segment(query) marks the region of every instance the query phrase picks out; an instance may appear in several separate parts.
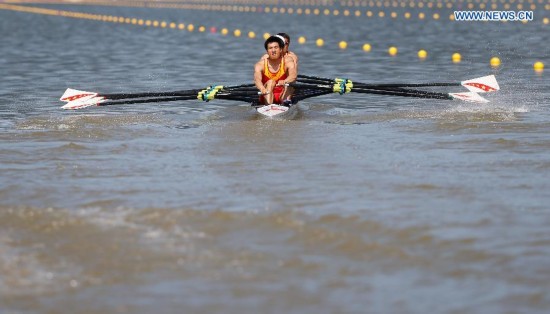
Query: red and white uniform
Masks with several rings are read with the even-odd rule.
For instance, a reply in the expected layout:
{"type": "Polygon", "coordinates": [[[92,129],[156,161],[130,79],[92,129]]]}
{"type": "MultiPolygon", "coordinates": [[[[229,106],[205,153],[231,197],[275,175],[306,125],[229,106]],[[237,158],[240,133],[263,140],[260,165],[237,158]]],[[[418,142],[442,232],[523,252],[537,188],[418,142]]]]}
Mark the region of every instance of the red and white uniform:
{"type": "MultiPolygon", "coordinates": [[[[264,84],[270,80],[277,82],[280,80],[284,80],[288,77],[288,73],[285,70],[285,65],[284,58],[282,58],[278,71],[274,73],[269,70],[268,61],[266,58],[264,61],[264,69],[262,73],[262,83],[264,84]]],[[[285,87],[283,86],[275,86],[273,92],[273,102],[277,104],[281,104],[283,102],[282,95],[284,93],[285,87]]]]}

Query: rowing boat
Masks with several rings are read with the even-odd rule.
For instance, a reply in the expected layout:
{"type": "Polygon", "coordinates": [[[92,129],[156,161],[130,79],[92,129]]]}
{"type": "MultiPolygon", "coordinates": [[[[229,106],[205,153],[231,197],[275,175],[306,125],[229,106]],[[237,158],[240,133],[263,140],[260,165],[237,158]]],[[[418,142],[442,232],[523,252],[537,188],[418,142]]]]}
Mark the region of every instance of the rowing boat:
{"type": "Polygon", "coordinates": [[[296,114],[298,106],[294,103],[290,103],[288,104],[270,104],[256,107],[255,109],[257,113],[261,116],[271,118],[291,118],[296,114]]]}
{"type": "Polygon", "coordinates": [[[203,89],[197,89],[167,92],[118,93],[108,94],[102,94],[95,92],[89,92],[68,88],[59,100],[66,102],[62,109],[80,109],[92,106],[103,106],[145,103],[182,101],[197,99],[207,102],[216,99],[243,101],[251,104],[259,115],[270,118],[291,116],[296,112],[297,102],[308,98],[335,93],[342,95],[351,92],[369,94],[448,100],[459,100],[477,103],[486,103],[490,101],[478,94],[498,91],[500,88],[494,75],[486,76],[459,82],[443,83],[439,82],[431,83],[411,83],[373,84],[354,82],[348,79],[340,78],[330,79],[304,75],[299,75],[296,82],[289,84],[293,88],[292,105],[274,104],[262,105],[258,104],[258,91],[254,84],[247,84],[230,86],[218,85],[213,85],[203,89]],[[437,87],[451,87],[454,86],[462,86],[466,88],[467,92],[444,93],[424,90],[428,88],[437,87]]]}

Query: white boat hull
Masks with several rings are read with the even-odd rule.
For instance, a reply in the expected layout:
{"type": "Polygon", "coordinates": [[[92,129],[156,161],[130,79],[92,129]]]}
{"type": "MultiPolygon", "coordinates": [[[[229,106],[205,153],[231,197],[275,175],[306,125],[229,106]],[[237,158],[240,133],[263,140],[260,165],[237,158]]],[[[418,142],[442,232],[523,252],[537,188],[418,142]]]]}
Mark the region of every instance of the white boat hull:
{"type": "Polygon", "coordinates": [[[272,105],[268,105],[257,107],[256,110],[260,115],[271,118],[280,117],[287,117],[289,116],[296,111],[296,105],[293,105],[287,106],[275,104],[270,104],[272,105]]]}

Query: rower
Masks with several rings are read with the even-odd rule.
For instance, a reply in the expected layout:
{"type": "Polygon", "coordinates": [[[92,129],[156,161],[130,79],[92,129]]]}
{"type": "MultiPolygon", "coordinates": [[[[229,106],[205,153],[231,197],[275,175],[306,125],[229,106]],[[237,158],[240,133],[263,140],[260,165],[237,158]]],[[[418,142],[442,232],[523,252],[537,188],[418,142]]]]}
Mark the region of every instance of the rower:
{"type": "MultiPolygon", "coordinates": [[[[283,52],[286,57],[286,55],[291,56],[296,66],[297,69],[298,65],[298,57],[294,52],[290,51],[289,52],[290,41],[290,37],[288,34],[284,33],[279,33],[275,36],[279,37],[280,35],[284,41],[285,45],[283,49],[283,52]]],[[[268,58],[268,54],[264,54],[262,57],[262,59],[266,59],[268,58]]]]}
{"type": "Polygon", "coordinates": [[[290,103],[288,99],[292,90],[285,85],[296,81],[297,75],[296,65],[293,59],[288,55],[283,55],[284,48],[285,44],[284,39],[278,36],[270,36],[264,43],[268,58],[262,59],[255,64],[254,71],[254,83],[261,93],[260,102],[262,105],[273,104],[273,103],[282,104],[285,99],[290,103]]]}

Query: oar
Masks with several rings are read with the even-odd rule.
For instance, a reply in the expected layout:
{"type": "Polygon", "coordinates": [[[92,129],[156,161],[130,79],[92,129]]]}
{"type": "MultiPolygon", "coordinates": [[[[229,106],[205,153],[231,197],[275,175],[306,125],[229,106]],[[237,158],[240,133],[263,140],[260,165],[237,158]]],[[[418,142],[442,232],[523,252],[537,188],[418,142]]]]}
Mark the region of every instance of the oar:
{"type": "Polygon", "coordinates": [[[101,94],[94,92],[87,92],[68,88],[60,99],[68,103],[61,108],[66,109],[79,109],[96,105],[112,105],[138,103],[159,102],[185,100],[197,99],[198,98],[207,101],[214,98],[248,101],[251,96],[257,96],[258,92],[254,84],[244,84],[233,86],[211,86],[206,89],[198,89],[178,91],[164,92],[128,93],[121,93],[101,94]]]}
{"type": "MultiPolygon", "coordinates": [[[[474,92],[452,93],[443,93],[409,89],[399,88],[371,88],[361,87],[359,88],[350,88],[350,92],[364,93],[382,95],[386,95],[406,97],[410,97],[432,99],[448,99],[446,100],[457,99],[472,102],[485,103],[489,101],[474,92]]],[[[316,84],[318,85],[294,83],[290,85],[294,87],[298,90],[301,88],[309,89],[316,88],[326,91],[334,91],[334,85],[316,84]]]]}
{"type": "MultiPolygon", "coordinates": [[[[486,76],[458,82],[442,82],[420,83],[394,83],[370,84],[358,82],[352,82],[354,87],[361,87],[382,89],[412,87],[440,87],[459,86],[463,86],[471,92],[475,92],[479,93],[496,91],[500,89],[497,81],[494,75],[486,76]]],[[[339,79],[322,78],[318,77],[305,75],[298,75],[298,82],[313,84],[334,83],[339,79]]]]}
{"type": "MultiPolygon", "coordinates": [[[[131,104],[145,103],[166,102],[192,100],[197,100],[197,95],[192,95],[190,96],[162,97],[153,98],[135,99],[110,100],[103,102],[91,104],[91,105],[104,106],[131,104]]],[[[234,100],[249,102],[253,100],[258,98],[257,92],[252,95],[246,95],[242,93],[238,95],[226,94],[218,94],[216,97],[217,99],[234,100]]],[[[76,109],[81,109],[79,108],[73,108],[76,109]]]]}
{"type": "MultiPolygon", "coordinates": [[[[193,90],[188,90],[165,92],[156,92],[134,93],[119,93],[105,94],[99,95],[106,99],[116,100],[117,99],[123,99],[146,98],[160,97],[181,96],[197,96],[198,93],[204,89],[191,89],[193,90]]],[[[228,86],[224,86],[223,89],[227,91],[232,90],[243,90],[248,87],[256,89],[254,84],[242,84],[244,85],[228,86]]],[[[64,100],[62,96],[62,100],[64,100]]]]}

